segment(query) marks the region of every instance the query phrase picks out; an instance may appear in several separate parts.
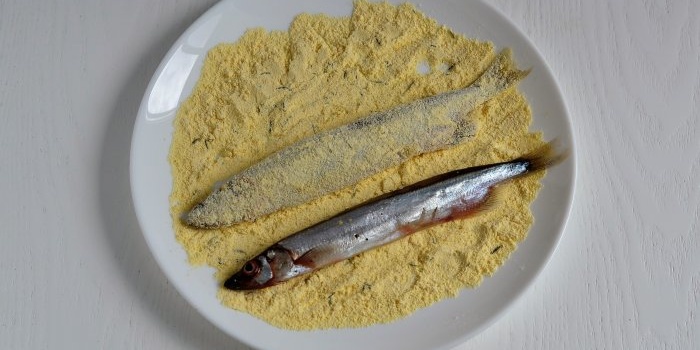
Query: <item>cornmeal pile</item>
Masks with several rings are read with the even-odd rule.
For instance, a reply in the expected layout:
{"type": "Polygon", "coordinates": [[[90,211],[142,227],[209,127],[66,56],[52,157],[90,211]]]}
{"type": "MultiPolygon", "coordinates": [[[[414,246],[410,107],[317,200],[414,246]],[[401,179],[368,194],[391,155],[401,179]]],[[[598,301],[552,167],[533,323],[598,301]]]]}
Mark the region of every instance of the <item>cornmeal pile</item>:
{"type": "MultiPolygon", "coordinates": [[[[179,218],[208,195],[214,185],[299,140],[348,123],[368,115],[429,96],[467,86],[483,72],[496,55],[491,43],[467,39],[425,17],[410,5],[373,4],[359,0],[350,18],[332,18],[322,15],[299,15],[286,32],[267,32],[261,29],[248,30],[235,44],[220,44],[209,52],[198,84],[178,112],[170,155],[174,182],[170,205],[177,239],[184,247],[192,264],[215,266],[219,282],[227,278],[246,261],[280,239],[381,194],[454,169],[509,160],[543,145],[540,134],[527,132],[532,117],[526,100],[512,88],[470,113],[477,127],[475,136],[450,149],[419,155],[396,167],[384,170],[350,187],[291,208],[227,228],[204,230],[185,226],[179,218]],[[419,66],[429,66],[429,72],[420,71],[419,66]]],[[[502,186],[502,202],[496,209],[474,218],[443,224],[329,267],[270,288],[245,292],[220,289],[219,296],[224,305],[253,315],[284,329],[307,329],[357,327],[396,320],[446,297],[454,297],[463,287],[474,287],[497,269],[524,238],[533,220],[528,207],[539,189],[539,174],[502,186]]],[[[374,143],[369,139],[356,142],[374,143]]]]}

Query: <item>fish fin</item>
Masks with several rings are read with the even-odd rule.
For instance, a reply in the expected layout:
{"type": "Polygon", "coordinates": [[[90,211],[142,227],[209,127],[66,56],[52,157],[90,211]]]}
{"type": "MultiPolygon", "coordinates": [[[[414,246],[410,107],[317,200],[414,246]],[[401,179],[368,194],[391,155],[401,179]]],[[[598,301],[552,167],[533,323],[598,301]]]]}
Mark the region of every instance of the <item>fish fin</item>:
{"type": "Polygon", "coordinates": [[[318,246],[311,249],[302,255],[293,262],[297,265],[301,265],[313,269],[319,267],[324,266],[328,264],[328,257],[334,252],[334,247],[330,246],[318,246]]]}
{"type": "Polygon", "coordinates": [[[505,49],[499,52],[485,72],[473,83],[486,89],[490,89],[501,90],[517,83],[526,77],[530,73],[531,69],[522,70],[518,69],[513,59],[511,49],[505,49]]]}
{"type": "Polygon", "coordinates": [[[545,169],[558,164],[565,160],[569,155],[569,149],[562,149],[560,142],[556,139],[554,139],[541,147],[517,159],[516,161],[523,161],[527,163],[527,173],[534,172],[545,169]]]}
{"type": "Polygon", "coordinates": [[[469,217],[481,214],[490,211],[501,204],[503,201],[502,191],[497,188],[499,187],[491,187],[488,192],[478,204],[460,209],[456,210],[452,213],[447,221],[469,217]]]}
{"type": "Polygon", "coordinates": [[[435,225],[456,220],[463,219],[481,214],[490,211],[501,204],[503,200],[502,192],[496,187],[492,187],[482,199],[482,200],[474,205],[469,205],[459,206],[453,209],[447,217],[436,220],[430,215],[416,223],[405,225],[400,225],[398,229],[405,236],[409,235],[420,230],[431,227],[435,225]]]}
{"type": "Polygon", "coordinates": [[[472,209],[471,210],[470,215],[476,215],[487,212],[492,210],[498,206],[504,201],[503,198],[502,191],[497,188],[499,187],[492,187],[481,203],[472,209]]]}

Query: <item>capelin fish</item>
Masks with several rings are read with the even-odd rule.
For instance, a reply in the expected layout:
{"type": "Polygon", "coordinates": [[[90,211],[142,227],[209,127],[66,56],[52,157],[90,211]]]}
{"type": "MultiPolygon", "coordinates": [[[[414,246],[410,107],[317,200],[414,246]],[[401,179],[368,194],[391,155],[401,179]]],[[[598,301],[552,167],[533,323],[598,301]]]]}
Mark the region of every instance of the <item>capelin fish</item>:
{"type": "Polygon", "coordinates": [[[541,170],[560,162],[566,157],[566,152],[555,152],[552,142],[532,153],[511,161],[454,171],[425,180],[409,187],[380,197],[292,235],[278,242],[244,264],[242,268],[224,283],[224,287],[233,290],[246,290],[266,288],[354,256],[366,251],[379,247],[438,224],[464,218],[488,210],[497,203],[495,192],[498,185],[541,170]]]}
{"type": "Polygon", "coordinates": [[[506,49],[496,56],[484,73],[470,85],[462,89],[447,92],[381,111],[340,127],[322,132],[301,140],[267,157],[239,173],[234,175],[213,190],[205,200],[193,206],[183,217],[184,224],[199,228],[219,228],[252,221],[281,209],[295,206],[352,185],[381,171],[398,165],[415,156],[451,147],[472,139],[476,133],[477,126],[469,116],[469,112],[515,85],[528,75],[529,70],[519,70],[512,58],[511,51],[506,49]],[[309,158],[320,161],[309,163],[309,158]]]}

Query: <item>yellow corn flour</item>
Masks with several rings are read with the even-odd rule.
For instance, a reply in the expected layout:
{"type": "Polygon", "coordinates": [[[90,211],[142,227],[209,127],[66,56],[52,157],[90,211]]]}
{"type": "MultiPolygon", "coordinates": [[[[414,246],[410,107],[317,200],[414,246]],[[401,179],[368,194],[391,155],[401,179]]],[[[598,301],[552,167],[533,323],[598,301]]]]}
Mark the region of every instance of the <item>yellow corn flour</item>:
{"type": "MultiPolygon", "coordinates": [[[[475,137],[447,150],[420,155],[393,169],[377,169],[377,174],[357,184],[308,203],[227,228],[206,230],[187,227],[180,220],[181,215],[207,196],[216,182],[221,181],[300,139],[411,101],[467,86],[479,76],[495,56],[493,44],[465,38],[419,13],[413,6],[358,1],[350,18],[331,18],[324,15],[299,15],[285,32],[250,29],[235,43],[218,45],[209,52],[196,87],[178,111],[170,156],[174,181],[171,199],[171,212],[177,239],[187,252],[192,265],[210,265],[217,269],[216,279],[222,282],[251,258],[280,239],[381,194],[454,169],[509,160],[543,145],[540,134],[527,132],[532,117],[527,102],[517,90],[512,88],[470,113],[478,128],[475,137]]],[[[251,314],[277,327],[299,330],[365,326],[393,321],[445,298],[455,296],[465,287],[477,287],[484,276],[492,275],[524,239],[533,220],[528,207],[539,189],[539,174],[501,186],[500,204],[493,210],[472,218],[446,223],[315,272],[266,289],[245,292],[220,289],[219,297],[225,306],[251,314]]],[[[400,128],[412,128],[408,122],[400,128]]]]}

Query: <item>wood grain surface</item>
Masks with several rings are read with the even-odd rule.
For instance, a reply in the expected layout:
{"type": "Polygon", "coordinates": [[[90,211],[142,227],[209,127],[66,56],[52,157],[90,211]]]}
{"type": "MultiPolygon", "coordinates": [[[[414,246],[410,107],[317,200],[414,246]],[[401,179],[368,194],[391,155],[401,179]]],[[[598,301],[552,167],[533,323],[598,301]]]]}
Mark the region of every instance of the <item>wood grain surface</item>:
{"type": "MultiPolygon", "coordinates": [[[[138,228],[129,193],[128,166],[131,131],[141,97],[160,60],[177,37],[215,1],[210,0],[92,1],[0,1],[0,205],[0,349],[53,349],[76,348],[132,349],[248,349],[210,324],[179,296],[153,261],[138,228]]],[[[558,251],[532,288],[500,321],[457,349],[700,349],[700,91],[700,2],[691,0],[663,1],[595,1],[493,0],[493,4],[527,34],[551,66],[565,95],[573,121],[578,153],[578,180],[572,216],[558,251]]]]}

